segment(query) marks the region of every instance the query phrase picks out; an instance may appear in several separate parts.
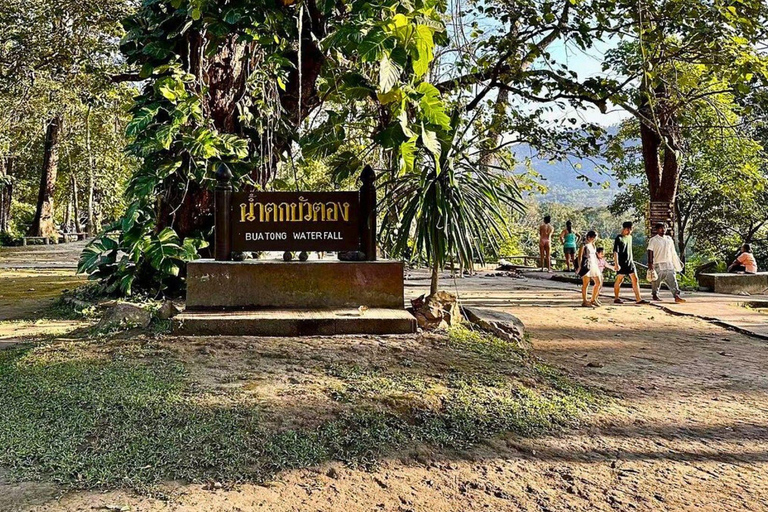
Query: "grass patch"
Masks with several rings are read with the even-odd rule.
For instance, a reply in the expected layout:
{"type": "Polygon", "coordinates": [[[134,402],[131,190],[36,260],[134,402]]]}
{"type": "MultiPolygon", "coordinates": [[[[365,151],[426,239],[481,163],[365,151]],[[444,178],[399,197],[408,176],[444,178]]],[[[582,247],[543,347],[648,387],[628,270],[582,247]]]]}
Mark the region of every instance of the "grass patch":
{"type": "MultiPolygon", "coordinates": [[[[532,436],[572,424],[598,404],[600,398],[508,344],[485,334],[463,330],[420,340],[420,345],[394,362],[371,356],[353,361],[342,357],[317,360],[301,367],[318,382],[328,383],[321,391],[341,407],[336,415],[313,425],[281,430],[266,421],[264,406],[243,398],[235,387],[224,397],[192,378],[189,365],[172,346],[156,338],[137,343],[108,340],[62,343],[0,352],[0,463],[17,479],[51,480],[68,486],[84,488],[145,487],[164,480],[256,482],[271,478],[278,471],[336,460],[368,467],[395,450],[426,443],[439,448],[463,448],[506,431],[532,436]]],[[[300,356],[313,361],[312,354],[286,353],[286,362],[300,356]]],[[[273,363],[272,357],[249,355],[260,364],[273,363]]],[[[232,381],[247,384],[248,373],[232,381]]],[[[306,351],[328,352],[322,345],[306,351]]],[[[259,376],[280,381],[281,375],[259,376]]]]}

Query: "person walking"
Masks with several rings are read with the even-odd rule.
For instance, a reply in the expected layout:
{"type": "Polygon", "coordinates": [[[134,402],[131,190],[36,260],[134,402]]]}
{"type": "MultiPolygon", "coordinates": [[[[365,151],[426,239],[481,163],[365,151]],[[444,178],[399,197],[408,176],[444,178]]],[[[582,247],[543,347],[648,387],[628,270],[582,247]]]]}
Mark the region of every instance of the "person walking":
{"type": "Polygon", "coordinates": [[[591,229],[586,235],[584,242],[579,252],[578,258],[579,266],[578,274],[582,279],[582,307],[590,307],[601,306],[598,295],[602,284],[602,273],[597,256],[597,252],[594,243],[597,238],[597,233],[591,229]],[[591,300],[588,300],[587,295],[590,280],[593,285],[591,300]]]}
{"type": "Polygon", "coordinates": [[[566,264],[566,271],[570,272],[572,270],[571,265],[574,271],[576,270],[575,257],[580,237],[577,233],[573,231],[572,223],[569,219],[566,223],[566,227],[560,234],[560,240],[563,245],[565,262],[566,264]]]}
{"type": "Polygon", "coordinates": [[[543,272],[546,267],[547,272],[551,272],[551,239],[554,229],[551,223],[551,217],[547,214],[544,218],[544,222],[539,227],[539,245],[540,255],[541,271],[543,272]]]}
{"type": "Polygon", "coordinates": [[[663,223],[656,223],[653,231],[657,234],[649,240],[647,249],[648,255],[648,270],[652,277],[655,273],[655,279],[652,279],[652,300],[656,301],[660,301],[658,292],[662,283],[666,283],[672,293],[676,303],[685,303],[686,301],[680,297],[680,291],[676,277],[676,273],[682,271],[683,267],[675,248],[674,241],[671,237],[666,234],[666,225],[663,223]]]}
{"type": "Polygon", "coordinates": [[[619,304],[623,303],[620,294],[621,285],[625,277],[629,277],[635,297],[635,303],[640,304],[648,303],[641,298],[638,276],[634,260],[632,242],[633,223],[629,221],[623,223],[621,233],[615,238],[613,251],[614,255],[614,263],[617,268],[614,289],[614,303],[619,304]]]}

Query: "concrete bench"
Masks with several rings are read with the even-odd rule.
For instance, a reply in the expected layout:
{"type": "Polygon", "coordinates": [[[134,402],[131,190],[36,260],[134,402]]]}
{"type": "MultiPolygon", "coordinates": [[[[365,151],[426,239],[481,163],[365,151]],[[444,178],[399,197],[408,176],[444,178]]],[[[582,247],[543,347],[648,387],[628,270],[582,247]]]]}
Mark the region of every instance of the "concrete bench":
{"type": "Polygon", "coordinates": [[[768,272],[760,272],[756,274],[736,273],[703,273],[699,275],[699,282],[702,287],[706,288],[715,293],[732,294],[742,294],[746,293],[752,295],[768,293],[768,272]]]}
{"type": "Polygon", "coordinates": [[[72,232],[70,233],[61,233],[59,238],[60,242],[65,243],[72,241],[81,241],[86,239],[87,233],[72,232]]]}
{"type": "Polygon", "coordinates": [[[49,245],[51,243],[52,239],[51,237],[33,236],[26,236],[28,237],[23,237],[22,245],[24,246],[28,245],[28,241],[42,241],[45,245],[49,245]]]}

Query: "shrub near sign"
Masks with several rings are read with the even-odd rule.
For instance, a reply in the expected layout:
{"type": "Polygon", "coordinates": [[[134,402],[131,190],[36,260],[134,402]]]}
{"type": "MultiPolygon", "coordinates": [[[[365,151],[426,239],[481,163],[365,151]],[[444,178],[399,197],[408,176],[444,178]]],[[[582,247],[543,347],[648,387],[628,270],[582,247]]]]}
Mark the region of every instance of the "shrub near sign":
{"type": "Polygon", "coordinates": [[[257,251],[357,251],[360,243],[359,235],[360,200],[358,192],[239,192],[232,194],[230,219],[232,238],[232,251],[238,252],[257,251]]]}

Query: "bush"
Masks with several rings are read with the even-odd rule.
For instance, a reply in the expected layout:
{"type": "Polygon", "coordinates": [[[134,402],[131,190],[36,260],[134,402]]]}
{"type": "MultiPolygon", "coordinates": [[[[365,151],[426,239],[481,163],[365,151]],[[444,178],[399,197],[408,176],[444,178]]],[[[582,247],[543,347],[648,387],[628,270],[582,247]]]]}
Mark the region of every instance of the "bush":
{"type": "Polygon", "coordinates": [[[12,232],[8,232],[2,231],[4,232],[0,232],[0,246],[15,246],[21,244],[21,238],[16,236],[12,232]]]}
{"type": "Polygon", "coordinates": [[[158,233],[154,233],[153,213],[151,208],[143,208],[136,202],[128,210],[122,220],[108,227],[107,232],[94,239],[85,249],[81,255],[78,267],[78,273],[88,273],[90,279],[99,280],[104,293],[112,295],[127,296],[137,292],[154,296],[175,296],[183,291],[185,263],[198,258],[198,251],[209,244],[202,238],[188,237],[182,241],[173,229],[167,227],[158,233]],[[114,235],[108,233],[116,231],[114,235]]]}

